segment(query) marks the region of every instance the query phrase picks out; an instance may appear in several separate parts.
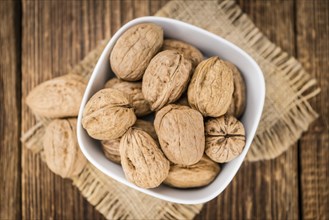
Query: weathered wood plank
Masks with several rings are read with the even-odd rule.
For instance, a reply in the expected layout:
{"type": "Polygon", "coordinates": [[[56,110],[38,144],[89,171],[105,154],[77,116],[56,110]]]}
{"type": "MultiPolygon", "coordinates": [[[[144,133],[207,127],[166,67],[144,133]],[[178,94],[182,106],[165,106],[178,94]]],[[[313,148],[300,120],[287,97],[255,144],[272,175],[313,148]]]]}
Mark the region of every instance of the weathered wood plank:
{"type": "MultiPolygon", "coordinates": [[[[107,38],[111,35],[111,16],[114,10],[111,6],[111,2],[105,1],[90,2],[62,1],[53,2],[49,1],[23,1],[23,61],[22,65],[23,79],[22,93],[24,98],[31,89],[40,82],[65,73],[74,65],[80,61],[89,51],[96,47],[100,40],[107,38]]],[[[71,185],[71,181],[62,179],[51,172],[38,156],[34,156],[27,150],[23,149],[22,174],[22,193],[23,219],[103,219],[103,217],[82,197],[77,189],[71,185]]],[[[26,105],[23,105],[23,113],[22,130],[26,131],[34,122],[32,115],[26,105]]]]}
{"type": "MultiPolygon", "coordinates": [[[[23,6],[24,15],[23,22],[23,79],[22,94],[24,99],[29,91],[40,82],[65,73],[71,67],[80,61],[86,53],[94,48],[100,40],[108,38],[120,28],[123,24],[136,17],[150,15],[151,10],[156,11],[162,7],[166,2],[148,1],[87,1],[81,2],[75,1],[61,2],[40,1],[36,2],[24,1],[23,6]]],[[[39,156],[35,156],[23,148],[22,194],[23,218],[28,219],[60,218],[69,219],[99,219],[103,218],[79,193],[68,180],[63,180],[49,171],[46,165],[41,162],[39,156]]],[[[25,131],[35,122],[27,106],[23,104],[22,113],[23,118],[21,130],[25,131]]]]}
{"type": "Polygon", "coordinates": [[[20,116],[21,96],[20,92],[21,88],[20,57],[20,40],[21,36],[20,25],[20,21],[21,7],[19,2],[10,1],[0,2],[0,52],[1,56],[0,63],[0,146],[0,219],[19,219],[21,216],[21,194],[20,190],[21,180],[20,174],[21,166],[20,143],[19,139],[20,135],[20,125],[21,121],[20,116]]]}
{"type": "Polygon", "coordinates": [[[300,1],[296,4],[297,12],[296,16],[297,22],[297,56],[308,72],[315,76],[322,90],[319,96],[312,100],[311,102],[319,114],[319,118],[316,122],[312,124],[309,130],[302,138],[300,142],[300,166],[301,196],[302,214],[305,219],[329,219],[329,126],[329,104],[328,100],[329,94],[329,77],[328,72],[329,66],[328,62],[329,58],[329,44],[328,40],[329,32],[329,3],[325,0],[317,1],[300,1]]]}
{"type": "MultiPolygon", "coordinates": [[[[232,182],[224,192],[216,199],[207,204],[197,219],[290,219],[298,219],[299,214],[298,201],[298,160],[297,145],[294,145],[285,153],[274,160],[250,163],[245,162],[232,182]]],[[[294,21],[294,1],[255,1],[241,0],[237,2],[245,13],[247,13],[264,34],[290,54],[294,55],[295,48],[294,21]]]]}

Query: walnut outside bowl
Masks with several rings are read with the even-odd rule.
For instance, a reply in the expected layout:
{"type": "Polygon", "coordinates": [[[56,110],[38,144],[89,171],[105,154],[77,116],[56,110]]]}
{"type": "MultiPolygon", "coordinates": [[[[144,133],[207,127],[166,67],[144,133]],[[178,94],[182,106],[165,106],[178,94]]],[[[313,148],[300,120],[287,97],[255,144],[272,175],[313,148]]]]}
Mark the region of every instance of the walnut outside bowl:
{"type": "Polygon", "coordinates": [[[101,55],[96,65],[84,94],[79,113],[77,127],[78,142],[83,153],[90,162],[103,173],[119,182],[144,193],[165,200],[172,202],[186,204],[195,204],[204,203],[218,196],[228,185],[236,174],[242,163],[250,147],[260,120],[263,108],[265,96],[265,84],[262,71],[254,60],[248,54],[238,47],[224,39],[216,35],[197,27],[177,20],[158,17],[140,17],[129,22],[119,29],[108,43],[101,55]],[[206,57],[217,56],[234,64],[239,68],[245,80],[246,86],[246,108],[241,120],[245,128],[246,136],[246,145],[242,153],[235,159],[223,165],[222,170],[215,180],[209,185],[201,188],[191,189],[177,189],[162,185],[154,189],[143,189],[127,181],[121,167],[107,159],[104,155],[101,149],[100,142],[91,138],[84,129],[81,122],[83,110],[90,97],[103,87],[106,81],[115,76],[111,70],[108,58],[115,43],[119,37],[129,28],[137,24],[146,22],[151,22],[160,25],[164,30],[165,37],[172,38],[184,41],[193,45],[203,52],[206,57]]]}

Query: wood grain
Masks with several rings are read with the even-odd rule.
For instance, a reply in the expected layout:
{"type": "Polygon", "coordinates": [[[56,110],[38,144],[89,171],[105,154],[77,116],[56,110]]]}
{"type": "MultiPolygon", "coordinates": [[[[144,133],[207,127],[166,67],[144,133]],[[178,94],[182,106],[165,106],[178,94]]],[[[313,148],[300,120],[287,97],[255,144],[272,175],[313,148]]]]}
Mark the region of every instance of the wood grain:
{"type": "MultiPolygon", "coordinates": [[[[257,162],[252,163],[244,162],[237,175],[225,191],[215,199],[208,203],[197,218],[198,219],[227,219],[296,219],[299,217],[298,196],[298,168],[297,145],[294,145],[285,153],[274,160],[257,162]]],[[[238,3],[244,12],[248,14],[260,30],[275,43],[293,56],[295,49],[294,26],[294,1],[256,1],[240,0],[238,3]]]]}
{"type": "Polygon", "coordinates": [[[20,174],[21,168],[21,154],[19,136],[20,138],[20,109],[21,105],[20,100],[20,89],[21,91],[20,78],[20,15],[21,11],[19,2],[7,1],[0,4],[0,52],[1,56],[0,63],[0,146],[0,219],[19,219],[21,216],[21,194],[20,190],[21,180],[20,174]]]}
{"type": "MultiPolygon", "coordinates": [[[[23,100],[31,89],[42,81],[64,74],[79,61],[102,40],[108,38],[120,28],[123,24],[136,17],[150,15],[151,9],[156,12],[164,3],[160,2],[156,3],[148,1],[75,1],[60,1],[56,2],[44,1],[23,1],[23,36],[22,40],[23,48],[22,76],[23,80],[22,93],[23,100]]],[[[104,219],[80,194],[78,190],[71,185],[71,181],[62,179],[51,172],[38,156],[33,155],[23,148],[22,173],[22,214],[24,219],[43,219],[47,218],[60,219],[104,219]]],[[[24,104],[22,108],[22,131],[26,131],[35,122],[29,109],[24,104]]]]}
{"type": "MultiPolygon", "coordinates": [[[[63,1],[34,1],[22,0],[22,12],[19,2],[0,1],[0,49],[1,53],[0,66],[0,135],[0,219],[104,219],[79,193],[69,180],[64,180],[53,174],[41,160],[25,149],[20,149],[20,130],[24,132],[35,122],[29,109],[21,102],[32,88],[42,81],[64,74],[79,61],[103,39],[108,38],[125,23],[136,17],[154,14],[168,1],[164,0],[63,1]],[[19,62],[22,55],[22,64],[19,62]]],[[[207,204],[195,219],[329,219],[329,137],[328,113],[329,80],[328,72],[329,48],[328,40],[329,24],[329,6],[327,1],[270,0],[258,1],[239,0],[237,2],[263,32],[275,43],[299,59],[309,72],[318,79],[323,92],[312,103],[320,114],[320,119],[310,127],[310,131],[305,134],[299,143],[299,148],[296,144],[276,160],[253,163],[244,163],[237,175],[224,193],[207,204]]]]}
{"type": "Polygon", "coordinates": [[[328,100],[329,92],[329,77],[328,73],[329,65],[329,44],[328,40],[329,32],[329,2],[324,0],[318,1],[301,1],[296,5],[297,9],[297,17],[296,29],[298,50],[297,51],[297,56],[307,71],[313,75],[317,79],[322,91],[318,97],[311,102],[319,114],[319,119],[311,126],[309,130],[302,138],[300,142],[300,164],[301,198],[302,214],[305,219],[329,219],[329,104],[328,100]]]}
{"type": "MultiPolygon", "coordinates": [[[[120,10],[111,5],[111,2],[99,1],[96,4],[92,2],[62,1],[53,2],[47,1],[23,1],[23,37],[22,41],[23,47],[22,77],[23,79],[22,94],[24,99],[29,91],[36,85],[41,82],[50,78],[64,74],[74,65],[78,62],[103,39],[110,36],[111,32],[111,24],[113,11],[120,10]]],[[[71,181],[62,179],[51,172],[38,156],[34,156],[30,152],[23,148],[22,175],[22,204],[23,208],[22,213],[23,219],[104,219],[80,194],[78,190],[72,186],[71,181]]],[[[22,130],[26,131],[34,122],[32,115],[26,105],[23,105],[22,112],[22,130]]]]}

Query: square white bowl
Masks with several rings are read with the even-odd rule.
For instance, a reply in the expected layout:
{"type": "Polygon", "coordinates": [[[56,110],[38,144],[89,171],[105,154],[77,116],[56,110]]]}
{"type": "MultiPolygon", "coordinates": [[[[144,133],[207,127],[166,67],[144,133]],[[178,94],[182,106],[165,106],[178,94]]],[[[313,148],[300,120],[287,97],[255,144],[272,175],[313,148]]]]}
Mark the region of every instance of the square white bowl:
{"type": "Polygon", "coordinates": [[[129,22],[119,29],[108,43],[101,55],[97,63],[90,79],[83,97],[78,117],[77,130],[78,142],[83,153],[90,162],[103,173],[119,182],[142,192],[158,198],[172,202],[186,204],[197,204],[206,202],[214,198],[222,192],[228,185],[236,174],[242,163],[249,149],[261,117],[264,103],[265,93],[265,84],[262,71],[257,64],[246,52],[224,39],[216,35],[195,26],[173,19],[157,17],[140,17],[129,22]],[[140,188],[126,180],[122,167],[110,161],[104,156],[101,147],[100,142],[90,137],[82,126],[81,121],[84,108],[91,96],[104,87],[105,82],[109,79],[115,76],[111,70],[108,58],[114,45],[119,37],[128,29],[136,24],[150,22],[160,25],[164,30],[165,37],[181,40],[191,44],[198,48],[207,57],[214,56],[218,56],[223,59],[230,61],[238,67],[244,77],[246,85],[246,108],[241,120],[244,125],[246,134],[246,144],[242,153],[235,159],[223,165],[220,173],[210,185],[201,188],[191,189],[177,189],[162,185],[154,189],[146,189],[140,188]]]}

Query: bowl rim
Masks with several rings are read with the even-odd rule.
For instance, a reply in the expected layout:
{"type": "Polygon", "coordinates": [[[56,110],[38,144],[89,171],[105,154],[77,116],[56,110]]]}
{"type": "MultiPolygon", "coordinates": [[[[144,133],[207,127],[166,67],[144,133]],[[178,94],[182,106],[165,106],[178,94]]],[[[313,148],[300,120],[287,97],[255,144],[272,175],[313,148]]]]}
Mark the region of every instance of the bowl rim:
{"type": "Polygon", "coordinates": [[[77,125],[77,133],[78,143],[81,150],[90,163],[107,176],[125,185],[144,193],[167,201],[184,204],[198,204],[207,202],[219,195],[229,184],[237,173],[250,147],[251,142],[254,138],[257,128],[259,124],[263,109],[265,100],[265,83],[264,76],[262,71],[254,59],[246,52],[234,44],[223,38],[215,34],[193,25],[175,19],[152,16],[147,16],[134,19],[128,22],[119,29],[112,37],[103,50],[98,60],[89,80],[82,99],[79,111],[77,125]],[[225,187],[220,188],[216,191],[202,198],[196,199],[189,199],[188,201],[185,199],[172,198],[171,196],[159,193],[156,193],[148,189],[140,188],[127,180],[123,180],[115,175],[113,175],[101,165],[91,156],[89,154],[85,148],[82,138],[83,132],[82,122],[81,124],[83,111],[87,102],[94,93],[90,94],[96,77],[102,65],[102,60],[107,59],[107,52],[116,42],[119,37],[130,27],[140,23],[151,23],[155,21],[159,22],[163,21],[173,25],[181,25],[215,39],[221,43],[226,44],[243,55],[243,57],[251,63],[256,71],[258,79],[261,82],[258,89],[260,90],[258,97],[260,100],[260,105],[256,112],[255,111],[256,125],[250,131],[251,140],[249,144],[246,144],[244,151],[238,156],[242,158],[234,171],[234,175],[226,180],[223,184],[225,187]]]}

